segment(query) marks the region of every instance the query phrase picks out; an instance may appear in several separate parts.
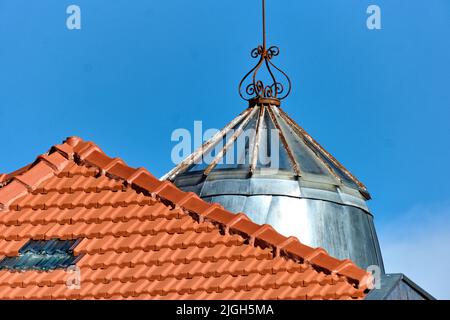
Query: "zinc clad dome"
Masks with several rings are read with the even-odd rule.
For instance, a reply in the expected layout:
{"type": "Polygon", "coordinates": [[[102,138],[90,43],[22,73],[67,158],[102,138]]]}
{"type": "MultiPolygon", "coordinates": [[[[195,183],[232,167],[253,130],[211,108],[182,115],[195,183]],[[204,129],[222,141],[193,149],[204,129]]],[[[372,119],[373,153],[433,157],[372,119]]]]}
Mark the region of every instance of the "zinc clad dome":
{"type": "Polygon", "coordinates": [[[325,248],[331,255],[341,259],[348,258],[364,268],[373,265],[380,266],[383,271],[383,264],[372,216],[366,204],[370,197],[366,187],[359,181],[301,127],[284,112],[279,105],[272,104],[270,99],[264,99],[252,105],[209,140],[198,150],[184,160],[163,178],[172,181],[183,190],[195,192],[202,198],[210,202],[216,202],[233,212],[244,212],[257,223],[271,225],[279,232],[287,236],[294,236],[307,245],[325,248]]]}

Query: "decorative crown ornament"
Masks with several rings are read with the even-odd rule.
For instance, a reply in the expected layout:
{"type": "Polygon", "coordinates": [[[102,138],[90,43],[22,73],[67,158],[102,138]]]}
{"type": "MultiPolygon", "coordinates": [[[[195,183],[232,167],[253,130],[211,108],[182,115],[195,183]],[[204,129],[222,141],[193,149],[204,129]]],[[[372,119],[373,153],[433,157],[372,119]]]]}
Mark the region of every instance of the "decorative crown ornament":
{"type": "Polygon", "coordinates": [[[276,46],[272,46],[267,49],[266,42],[265,5],[265,0],[262,0],[263,30],[263,44],[252,50],[251,53],[252,58],[259,58],[258,63],[244,76],[239,85],[239,93],[243,100],[249,101],[250,105],[261,104],[267,104],[280,105],[281,101],[289,95],[291,90],[291,82],[287,74],[275,65],[273,64],[272,59],[280,54],[280,49],[276,46]],[[266,83],[258,77],[258,73],[263,66],[265,66],[268,72],[270,81],[266,83]],[[272,68],[276,69],[285,79],[284,84],[276,79],[275,75],[272,68]]]}

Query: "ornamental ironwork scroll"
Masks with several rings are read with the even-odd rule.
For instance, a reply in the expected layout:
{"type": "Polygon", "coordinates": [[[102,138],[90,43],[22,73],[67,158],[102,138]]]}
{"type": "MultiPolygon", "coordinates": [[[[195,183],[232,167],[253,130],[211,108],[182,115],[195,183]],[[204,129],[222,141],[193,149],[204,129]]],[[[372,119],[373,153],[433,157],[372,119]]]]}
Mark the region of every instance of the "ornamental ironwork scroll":
{"type": "Polygon", "coordinates": [[[280,49],[276,46],[266,47],[266,36],[265,13],[265,0],[262,0],[263,16],[263,44],[259,46],[251,51],[251,56],[256,59],[259,59],[257,64],[244,76],[239,85],[239,94],[244,100],[249,101],[262,98],[282,100],[290,94],[291,88],[291,82],[287,74],[275,65],[272,61],[273,58],[279,55],[280,49]],[[265,67],[268,73],[268,82],[264,82],[259,76],[259,71],[265,67]],[[279,81],[275,75],[275,69],[284,78],[283,81],[279,81]]]}

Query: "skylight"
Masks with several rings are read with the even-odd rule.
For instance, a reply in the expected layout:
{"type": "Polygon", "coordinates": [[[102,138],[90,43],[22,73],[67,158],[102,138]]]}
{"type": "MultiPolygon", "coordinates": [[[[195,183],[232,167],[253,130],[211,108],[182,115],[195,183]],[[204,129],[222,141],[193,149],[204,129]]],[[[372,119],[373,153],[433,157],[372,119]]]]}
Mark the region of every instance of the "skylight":
{"type": "Polygon", "coordinates": [[[4,269],[21,271],[34,270],[48,271],[58,269],[64,269],[75,264],[79,257],[73,256],[73,249],[78,242],[77,240],[65,240],[54,239],[50,240],[31,240],[22,247],[19,252],[19,256],[15,257],[6,257],[0,260],[0,270],[4,269]]]}

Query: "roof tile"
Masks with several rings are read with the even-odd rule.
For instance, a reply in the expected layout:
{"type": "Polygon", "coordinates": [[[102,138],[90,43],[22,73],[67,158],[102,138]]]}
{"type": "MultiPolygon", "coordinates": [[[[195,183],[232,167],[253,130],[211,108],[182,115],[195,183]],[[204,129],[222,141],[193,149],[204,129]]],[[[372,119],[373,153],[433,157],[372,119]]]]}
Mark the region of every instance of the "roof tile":
{"type": "Polygon", "coordinates": [[[27,194],[27,190],[26,186],[21,183],[17,181],[12,181],[12,182],[5,186],[0,189],[0,211],[7,209],[10,204],[17,199],[27,194]]]}
{"type": "Polygon", "coordinates": [[[201,199],[194,193],[187,193],[186,197],[181,200],[178,204],[187,210],[200,214],[202,214],[209,209],[210,205],[210,204],[201,199]]]}
{"type": "Polygon", "coordinates": [[[19,255],[19,251],[28,241],[28,239],[14,240],[8,240],[2,239],[4,240],[0,240],[0,256],[14,257],[19,255]]]}
{"type": "Polygon", "coordinates": [[[64,169],[65,167],[69,162],[69,160],[59,153],[57,152],[56,152],[49,155],[45,154],[38,156],[37,161],[41,161],[44,162],[52,168],[55,173],[58,173],[64,169]]]}
{"type": "Polygon", "coordinates": [[[291,241],[291,242],[284,246],[281,250],[282,254],[291,257],[295,257],[301,261],[304,261],[306,256],[310,254],[314,251],[314,249],[301,243],[298,241],[291,241]]]}
{"type": "Polygon", "coordinates": [[[139,188],[141,188],[150,192],[153,192],[162,182],[150,174],[142,173],[135,178],[134,178],[132,182],[133,186],[135,186],[139,188]]]}
{"type": "Polygon", "coordinates": [[[39,162],[28,171],[19,176],[15,177],[16,180],[22,183],[26,186],[31,190],[34,190],[41,182],[46,180],[50,177],[54,175],[53,169],[45,162],[39,162]]]}
{"type": "Polygon", "coordinates": [[[153,192],[162,197],[174,203],[178,203],[180,201],[184,198],[185,198],[185,192],[184,192],[179,189],[172,183],[168,181],[163,181],[158,187],[153,190],[153,192]]]}
{"type": "MultiPolygon", "coordinates": [[[[79,142],[75,147],[74,145],[74,150],[78,156],[80,160],[84,161],[90,155],[95,152],[98,154],[102,153],[102,151],[95,143],[91,142],[79,142]]],[[[106,154],[105,157],[107,157],[106,154]]]]}
{"type": "MultiPolygon", "coordinates": [[[[120,178],[133,176],[133,174],[136,170],[126,165],[126,164],[122,162],[118,162],[106,170],[109,176],[120,178]]],[[[128,179],[124,179],[127,180],[128,182],[128,179]]]]}
{"type": "Polygon", "coordinates": [[[276,247],[280,244],[281,244],[287,240],[287,237],[284,236],[277,232],[269,225],[268,227],[261,231],[258,235],[254,235],[256,241],[262,241],[266,243],[276,247]]]}
{"type": "Polygon", "coordinates": [[[102,151],[95,149],[98,147],[92,147],[86,151],[84,155],[80,155],[80,158],[90,165],[93,165],[104,170],[106,170],[103,168],[109,168],[111,163],[115,160],[105,155],[102,151]]]}
{"type": "Polygon", "coordinates": [[[260,230],[261,226],[249,220],[244,219],[240,219],[234,223],[232,224],[234,225],[229,226],[230,232],[233,232],[245,234],[245,235],[250,236],[260,230]]]}
{"type": "Polygon", "coordinates": [[[223,225],[225,225],[231,221],[232,221],[235,216],[236,215],[224,209],[223,207],[219,206],[211,206],[211,210],[207,211],[202,216],[206,216],[209,220],[217,222],[223,225]]]}
{"type": "Polygon", "coordinates": [[[74,152],[73,147],[66,143],[64,143],[62,144],[54,145],[52,148],[53,151],[56,151],[69,160],[73,160],[74,156],[74,152]]]}

